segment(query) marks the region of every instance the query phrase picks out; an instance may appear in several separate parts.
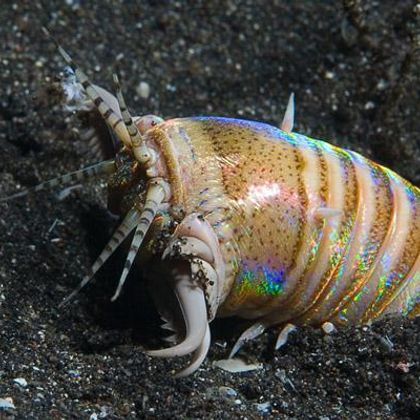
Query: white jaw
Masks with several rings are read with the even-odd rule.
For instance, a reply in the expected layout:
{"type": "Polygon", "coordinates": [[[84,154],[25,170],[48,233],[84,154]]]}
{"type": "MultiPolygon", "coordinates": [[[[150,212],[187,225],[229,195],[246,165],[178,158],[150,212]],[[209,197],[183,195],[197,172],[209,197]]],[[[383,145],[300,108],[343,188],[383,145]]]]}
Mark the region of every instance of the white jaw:
{"type": "Polygon", "coordinates": [[[157,302],[158,308],[163,318],[167,320],[165,326],[175,330],[179,337],[179,308],[167,308],[175,303],[173,298],[164,296],[164,289],[172,288],[177,299],[185,327],[185,335],[182,342],[172,347],[160,350],[150,351],[146,354],[158,357],[177,357],[186,355],[194,352],[192,360],[187,368],[176,376],[184,376],[197,370],[205,358],[210,344],[210,334],[209,323],[215,318],[219,303],[218,289],[220,281],[218,272],[224,272],[224,267],[217,266],[220,256],[214,253],[213,231],[209,232],[210,226],[201,218],[196,215],[190,215],[179,225],[162,257],[170,268],[169,275],[164,288],[158,286],[162,280],[153,283],[153,288],[152,292],[157,302]],[[180,236],[187,232],[190,236],[180,236]]]}

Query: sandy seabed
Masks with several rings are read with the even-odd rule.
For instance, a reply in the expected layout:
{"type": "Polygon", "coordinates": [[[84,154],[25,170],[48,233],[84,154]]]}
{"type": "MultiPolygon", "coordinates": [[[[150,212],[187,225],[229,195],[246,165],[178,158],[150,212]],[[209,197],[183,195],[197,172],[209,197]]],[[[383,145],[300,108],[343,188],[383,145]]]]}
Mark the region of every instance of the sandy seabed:
{"type": "MultiPolygon", "coordinates": [[[[92,155],[78,134],[79,118],[63,109],[55,89],[64,65],[50,41],[43,36],[40,25],[47,23],[55,35],[95,82],[112,90],[112,73],[117,67],[131,108],[139,114],[152,113],[166,117],[210,114],[252,119],[279,124],[290,92],[295,92],[297,105],[296,131],[354,149],[395,170],[420,185],[419,104],[418,30],[420,17],[414,13],[415,1],[365,1],[363,11],[356,6],[345,8],[351,1],[102,1],[34,1],[4,2],[0,10],[0,155],[0,196],[91,163],[92,155]],[[151,91],[145,99],[145,82],[151,91]]],[[[263,363],[263,370],[234,375],[212,366],[212,362],[225,357],[244,326],[234,320],[213,325],[213,342],[206,362],[195,375],[176,381],[169,374],[186,361],[158,360],[145,356],[141,349],[161,346],[159,320],[136,273],[132,274],[122,298],[114,304],[108,303],[123,263],[123,254],[115,257],[68,310],[58,310],[58,304],[80,280],[116,225],[105,212],[106,191],[101,183],[92,183],[59,202],[52,191],[0,205],[0,396],[16,408],[0,410],[1,419],[190,418],[258,418],[262,417],[335,419],[340,418],[420,418],[420,335],[419,320],[385,319],[371,326],[344,329],[330,336],[307,327],[292,335],[284,348],[274,353],[275,330],[244,347],[239,355],[247,361],[263,363]]]]}

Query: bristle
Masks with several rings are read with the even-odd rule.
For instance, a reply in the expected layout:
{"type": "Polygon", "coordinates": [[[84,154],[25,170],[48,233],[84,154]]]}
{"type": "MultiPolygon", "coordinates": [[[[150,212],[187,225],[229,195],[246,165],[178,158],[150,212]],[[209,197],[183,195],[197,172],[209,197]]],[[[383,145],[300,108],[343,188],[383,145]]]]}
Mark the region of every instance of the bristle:
{"type": "Polygon", "coordinates": [[[92,266],[90,271],[73,291],[70,295],[66,297],[64,301],[60,303],[59,307],[62,307],[68,304],[91,280],[96,273],[128,236],[140,221],[140,214],[134,207],[127,215],[119,227],[114,233],[101,253],[97,258],[92,266]]]}
{"type": "Polygon", "coordinates": [[[35,186],[6,197],[0,198],[0,202],[6,201],[38,192],[45,189],[57,187],[66,187],[73,184],[87,180],[93,177],[110,174],[115,171],[115,165],[114,160],[107,160],[85,168],[61,176],[47,181],[35,186]]]}
{"type": "Polygon", "coordinates": [[[151,160],[151,152],[147,147],[143,138],[137,127],[134,123],[133,119],[128,109],[124,98],[122,92],[118,77],[116,74],[113,74],[113,79],[116,91],[116,93],[124,124],[130,136],[133,147],[133,151],[136,157],[141,163],[145,163],[151,160]]]}
{"type": "Polygon", "coordinates": [[[337,209],[326,207],[320,207],[316,209],[314,213],[315,217],[319,218],[320,219],[329,219],[335,217],[340,216],[344,213],[341,209],[337,209]]]}
{"type": "Polygon", "coordinates": [[[161,186],[159,185],[151,185],[147,194],[145,203],[139,221],[124,267],[120,280],[115,293],[111,300],[114,301],[118,298],[135,258],[139,250],[144,238],[154,219],[165,194],[161,186]]]}
{"type": "Polygon", "coordinates": [[[294,124],[295,105],[294,102],[294,93],[292,92],[289,98],[285,114],[280,129],[286,132],[292,132],[294,124]]]}
{"type": "Polygon", "coordinates": [[[62,57],[75,73],[78,80],[88,96],[92,101],[112,131],[116,133],[118,138],[128,147],[131,143],[129,135],[122,120],[119,116],[104,99],[97,90],[86,75],[74,61],[71,57],[51,34],[47,28],[43,27],[44,33],[53,41],[62,57]]]}

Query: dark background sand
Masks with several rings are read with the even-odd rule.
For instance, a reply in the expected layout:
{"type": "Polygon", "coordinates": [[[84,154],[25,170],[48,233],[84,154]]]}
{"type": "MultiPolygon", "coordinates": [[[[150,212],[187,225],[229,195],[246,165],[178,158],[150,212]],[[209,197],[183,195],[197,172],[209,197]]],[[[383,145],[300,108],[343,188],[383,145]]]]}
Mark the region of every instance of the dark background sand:
{"type": "MultiPolygon", "coordinates": [[[[78,135],[79,119],[61,109],[54,86],[64,64],[39,27],[46,21],[56,36],[96,83],[111,89],[111,74],[117,67],[130,105],[138,114],[153,113],[166,117],[205,114],[241,117],[279,124],[291,90],[297,95],[297,131],[357,150],[420,184],[419,105],[419,10],[414,14],[415,1],[365,1],[364,11],[354,6],[345,11],[343,6],[353,1],[114,1],[89,2],[69,1],[43,1],[44,9],[31,1],[2,2],[0,13],[0,196],[92,162],[89,151],[78,135]],[[135,91],[141,80],[150,84],[150,97],[142,100],[135,91]]],[[[144,356],[140,349],[160,346],[159,321],[135,272],[120,301],[113,305],[108,302],[123,262],[118,254],[68,311],[58,311],[57,304],[78,283],[115,226],[105,212],[105,192],[100,183],[93,183],[60,202],[50,192],[0,205],[0,398],[11,397],[17,409],[0,412],[0,418],[88,418],[92,414],[114,418],[172,417],[211,418],[274,416],[304,418],[419,418],[419,321],[384,320],[371,327],[346,329],[330,337],[309,329],[300,330],[281,351],[274,353],[275,331],[244,347],[240,355],[247,360],[262,362],[265,370],[235,375],[213,368],[211,362],[226,356],[243,327],[234,321],[213,326],[213,343],[207,361],[195,375],[180,381],[171,380],[169,372],[183,362],[161,361],[144,356]],[[25,377],[26,388],[13,384],[13,378],[25,377]],[[232,387],[238,395],[229,396],[221,386],[232,387]],[[257,403],[270,403],[265,415],[257,403]]]]}

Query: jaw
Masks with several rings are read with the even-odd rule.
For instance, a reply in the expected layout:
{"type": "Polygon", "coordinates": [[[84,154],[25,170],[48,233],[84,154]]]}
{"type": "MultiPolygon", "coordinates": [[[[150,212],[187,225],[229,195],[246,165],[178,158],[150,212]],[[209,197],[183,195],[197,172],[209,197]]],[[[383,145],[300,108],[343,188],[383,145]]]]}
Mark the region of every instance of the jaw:
{"type": "Polygon", "coordinates": [[[185,335],[185,325],[181,309],[173,288],[173,279],[171,279],[171,268],[161,262],[159,258],[154,258],[149,265],[147,279],[147,286],[156,308],[164,324],[161,325],[162,329],[169,331],[171,333],[169,337],[163,339],[171,343],[179,342],[185,335]]]}
{"type": "Polygon", "coordinates": [[[151,276],[148,283],[154,301],[164,323],[161,327],[174,333],[165,340],[174,343],[180,342],[169,348],[146,352],[152,356],[167,358],[184,356],[193,353],[190,365],[175,376],[179,377],[188,375],[198,369],[207,354],[210,344],[210,333],[205,295],[200,283],[194,279],[190,262],[183,260],[175,260],[170,262],[151,276]]]}
{"type": "Polygon", "coordinates": [[[205,358],[210,345],[210,334],[209,323],[215,318],[220,302],[220,287],[224,277],[224,265],[217,238],[212,228],[204,218],[197,214],[190,214],[178,225],[161,257],[160,261],[156,258],[151,267],[160,267],[152,277],[149,285],[158,310],[165,322],[163,327],[174,331],[175,335],[169,339],[180,343],[172,347],[148,352],[152,356],[169,358],[193,354],[192,359],[189,366],[176,376],[184,376],[193,372],[197,369],[205,358]]]}

